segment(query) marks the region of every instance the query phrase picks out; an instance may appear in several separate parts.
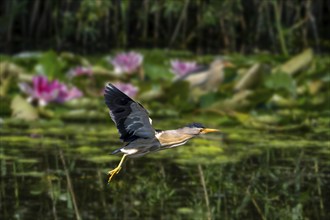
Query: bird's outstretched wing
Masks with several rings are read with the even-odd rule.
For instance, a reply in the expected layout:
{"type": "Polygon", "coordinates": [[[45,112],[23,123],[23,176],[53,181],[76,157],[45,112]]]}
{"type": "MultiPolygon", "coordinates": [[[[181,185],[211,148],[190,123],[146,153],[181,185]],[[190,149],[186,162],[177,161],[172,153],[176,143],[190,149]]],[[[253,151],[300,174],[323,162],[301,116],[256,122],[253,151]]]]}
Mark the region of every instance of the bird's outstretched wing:
{"type": "Polygon", "coordinates": [[[105,96],[105,102],[108,107],[110,111],[110,115],[112,119],[116,125],[120,135],[120,139],[126,142],[130,142],[135,140],[139,138],[155,138],[155,131],[151,124],[151,120],[148,115],[148,112],[144,109],[142,105],[136,102],[122,92],[109,82],[105,89],[104,98],[105,96]]]}

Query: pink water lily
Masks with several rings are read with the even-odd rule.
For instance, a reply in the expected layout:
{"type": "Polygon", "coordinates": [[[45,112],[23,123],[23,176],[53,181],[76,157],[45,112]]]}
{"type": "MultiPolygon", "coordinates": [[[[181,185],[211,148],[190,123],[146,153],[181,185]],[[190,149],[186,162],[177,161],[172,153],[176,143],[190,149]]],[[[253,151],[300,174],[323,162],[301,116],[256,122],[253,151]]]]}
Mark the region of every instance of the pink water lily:
{"type": "Polygon", "coordinates": [[[124,93],[130,97],[132,97],[132,98],[136,96],[138,91],[138,88],[133,85],[129,83],[124,83],[118,82],[113,84],[115,85],[115,86],[124,93]]]}
{"type": "Polygon", "coordinates": [[[90,76],[94,73],[93,72],[91,67],[78,66],[76,67],[71,69],[68,73],[68,77],[71,78],[84,75],[90,76]]]}
{"type": "Polygon", "coordinates": [[[171,60],[170,65],[171,63],[171,72],[177,75],[178,76],[183,76],[192,71],[197,69],[198,67],[197,63],[196,62],[192,62],[176,60],[171,60]]]}
{"type": "Polygon", "coordinates": [[[141,65],[143,60],[143,55],[139,54],[141,53],[133,52],[129,52],[127,53],[121,53],[117,55],[112,59],[110,61],[112,65],[113,65],[115,69],[114,71],[116,74],[120,74],[124,73],[131,74],[138,70],[138,69],[141,65]]]}
{"type": "Polygon", "coordinates": [[[26,83],[20,83],[19,86],[22,92],[26,93],[29,96],[28,101],[32,102],[32,101],[36,100],[40,106],[44,106],[51,102],[63,103],[72,99],[78,98],[82,96],[82,92],[75,87],[69,88],[65,84],[61,83],[57,80],[49,81],[46,76],[41,75],[33,76],[32,82],[32,86],[26,83]]]}

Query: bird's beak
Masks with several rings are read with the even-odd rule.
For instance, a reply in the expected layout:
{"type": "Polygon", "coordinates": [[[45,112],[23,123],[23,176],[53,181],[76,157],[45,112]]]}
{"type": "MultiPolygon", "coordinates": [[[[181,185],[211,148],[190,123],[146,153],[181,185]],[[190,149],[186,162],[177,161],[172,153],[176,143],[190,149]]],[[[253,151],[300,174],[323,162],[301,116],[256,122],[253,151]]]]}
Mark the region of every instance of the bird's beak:
{"type": "Polygon", "coordinates": [[[201,134],[204,134],[214,132],[222,132],[220,130],[216,129],[207,128],[203,128],[201,131],[201,134]]]}
{"type": "Polygon", "coordinates": [[[223,63],[224,67],[234,67],[236,66],[232,63],[228,61],[224,61],[224,65],[223,63]]]}

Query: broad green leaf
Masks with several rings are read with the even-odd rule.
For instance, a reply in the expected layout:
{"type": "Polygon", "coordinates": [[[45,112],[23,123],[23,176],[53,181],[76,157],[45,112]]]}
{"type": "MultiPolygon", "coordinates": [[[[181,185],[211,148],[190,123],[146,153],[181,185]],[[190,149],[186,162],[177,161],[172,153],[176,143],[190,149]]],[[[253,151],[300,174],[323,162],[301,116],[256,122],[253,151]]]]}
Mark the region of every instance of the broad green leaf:
{"type": "Polygon", "coordinates": [[[276,73],[268,76],[265,80],[265,84],[266,88],[274,90],[283,90],[283,89],[291,93],[294,93],[296,88],[296,83],[294,79],[289,75],[285,73],[276,73]]]}
{"type": "Polygon", "coordinates": [[[201,95],[200,102],[200,106],[203,108],[208,107],[218,100],[219,100],[220,97],[215,93],[208,93],[206,94],[202,96],[201,95]]]}
{"type": "Polygon", "coordinates": [[[313,58],[313,53],[312,49],[306,49],[306,50],[299,54],[295,56],[285,63],[279,67],[274,69],[273,72],[275,72],[279,71],[284,72],[290,75],[293,75],[310,64],[313,58]]]}
{"type": "Polygon", "coordinates": [[[61,73],[61,64],[55,52],[53,51],[48,51],[41,56],[39,60],[39,64],[41,65],[41,71],[52,79],[54,79],[56,75],[58,79],[58,75],[59,76],[65,75],[61,73]]]}
{"type": "Polygon", "coordinates": [[[11,103],[12,115],[12,117],[28,121],[32,121],[38,119],[38,114],[36,109],[32,106],[24,99],[19,95],[16,95],[13,99],[11,103]]]}

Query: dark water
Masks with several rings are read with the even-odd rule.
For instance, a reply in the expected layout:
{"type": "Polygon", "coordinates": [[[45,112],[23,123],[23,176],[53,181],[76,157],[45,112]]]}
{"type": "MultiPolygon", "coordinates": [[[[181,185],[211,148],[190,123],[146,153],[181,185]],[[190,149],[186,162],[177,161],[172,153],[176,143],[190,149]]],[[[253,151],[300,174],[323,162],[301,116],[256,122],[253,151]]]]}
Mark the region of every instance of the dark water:
{"type": "Polygon", "coordinates": [[[115,176],[111,184],[107,185],[107,172],[119,163],[120,157],[108,154],[120,145],[116,131],[110,124],[64,124],[57,122],[40,122],[34,125],[26,125],[17,123],[3,123],[1,130],[0,158],[1,176],[0,209],[1,219],[218,219],[330,219],[330,159],[329,134],[325,128],[316,133],[298,133],[294,134],[274,133],[237,127],[223,129],[228,135],[209,135],[190,141],[188,145],[135,159],[128,159],[120,173],[115,176]]]}

